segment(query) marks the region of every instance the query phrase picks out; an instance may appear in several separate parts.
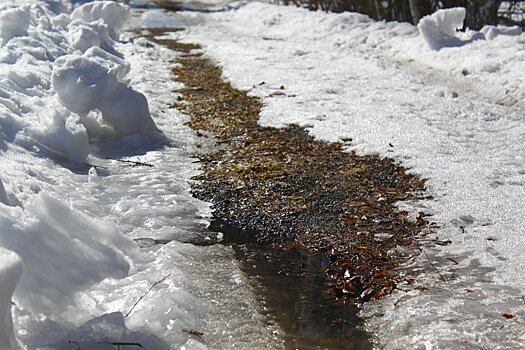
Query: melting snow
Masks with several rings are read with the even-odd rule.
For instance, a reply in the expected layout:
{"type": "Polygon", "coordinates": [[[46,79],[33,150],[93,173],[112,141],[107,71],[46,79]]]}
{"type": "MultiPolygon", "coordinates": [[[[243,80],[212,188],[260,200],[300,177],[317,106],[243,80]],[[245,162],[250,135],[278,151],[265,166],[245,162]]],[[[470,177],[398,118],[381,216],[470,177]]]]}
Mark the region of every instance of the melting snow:
{"type": "Polygon", "coordinates": [[[167,106],[177,97],[172,91],[179,86],[171,80],[170,66],[175,54],[121,30],[129,17],[128,8],[110,0],[73,7],[68,1],[20,1],[15,5],[0,5],[0,246],[0,349],[69,349],[73,346],[85,349],[114,349],[112,342],[136,342],[149,349],[187,348],[194,349],[237,347],[279,347],[278,326],[268,326],[257,302],[230,249],[221,245],[195,246],[183,242],[214,243],[220,238],[206,231],[210,214],[209,204],[194,199],[190,194],[190,179],[199,172],[192,158],[194,134],[182,124],[188,118],[167,106]],[[190,335],[190,331],[200,331],[205,334],[200,338],[190,335]],[[137,166],[122,161],[138,162],[152,166],[137,166]],[[237,307],[241,299],[244,307],[237,307]]]}
{"type": "MultiPolygon", "coordinates": [[[[427,249],[414,261],[408,262],[404,273],[411,274],[424,290],[414,290],[407,284],[391,297],[366,305],[362,313],[370,330],[377,335],[377,341],[387,349],[410,348],[492,348],[519,349],[525,341],[519,320],[525,317],[521,290],[525,287],[523,250],[525,246],[523,212],[525,126],[521,109],[525,89],[523,83],[523,36],[519,30],[502,30],[506,35],[494,36],[477,32],[457,33],[455,29],[462,26],[463,10],[453,9],[430,16],[417,28],[408,24],[376,22],[362,15],[350,13],[332,14],[259,3],[251,3],[235,11],[198,16],[200,22],[183,35],[187,40],[203,44],[206,51],[223,66],[224,74],[233,84],[264,98],[261,124],[279,127],[291,123],[306,126],[315,137],[329,141],[353,139],[350,149],[396,157],[413,171],[429,179],[427,187],[436,200],[414,203],[408,210],[429,212],[440,227],[431,235],[452,244],[427,249]]],[[[196,15],[183,13],[173,16],[173,23],[188,22],[196,15]]],[[[485,28],[486,34],[495,29],[485,28]]]]}
{"type": "MultiPolygon", "coordinates": [[[[190,157],[195,137],[183,124],[187,117],[167,107],[176,97],[169,72],[175,54],[122,31],[129,11],[115,2],[98,2],[75,7],[68,1],[17,0],[0,6],[0,277],[0,348],[70,348],[73,341],[84,349],[110,349],[112,341],[139,342],[148,348],[280,348],[279,326],[268,326],[230,248],[218,245],[196,246],[182,242],[214,242],[218,239],[205,231],[210,207],[189,195],[189,181],[199,170],[190,157]],[[137,161],[154,166],[133,167],[113,159],[137,161]],[[203,339],[192,339],[187,330],[204,331],[203,339]]],[[[517,28],[487,27],[479,32],[456,33],[462,18],[461,9],[433,15],[417,28],[408,24],[377,22],[356,13],[330,14],[260,3],[221,2],[219,8],[237,8],[227,12],[162,14],[152,10],[133,22],[145,25],[192,26],[186,40],[199,42],[224,68],[224,74],[233,84],[265,99],[261,123],[278,127],[292,122],[308,127],[313,136],[330,141],[353,139],[349,149],[393,156],[426,178],[435,201],[414,203],[410,210],[430,212],[440,227],[433,234],[451,245],[429,248],[405,268],[426,290],[408,289],[365,307],[361,314],[384,348],[520,348],[525,341],[520,321],[525,317],[522,300],[525,238],[523,216],[525,176],[523,105],[525,101],[523,35],[517,28]]]]}

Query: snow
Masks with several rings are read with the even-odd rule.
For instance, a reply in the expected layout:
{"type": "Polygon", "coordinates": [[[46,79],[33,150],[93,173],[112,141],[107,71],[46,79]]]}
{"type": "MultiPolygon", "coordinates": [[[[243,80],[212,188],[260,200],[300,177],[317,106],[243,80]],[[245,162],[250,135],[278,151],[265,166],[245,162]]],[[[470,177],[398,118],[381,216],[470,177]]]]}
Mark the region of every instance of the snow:
{"type": "MultiPolygon", "coordinates": [[[[170,107],[180,85],[170,79],[175,54],[124,30],[127,22],[137,26],[190,26],[189,31],[175,33],[186,40],[203,44],[204,51],[223,66],[226,79],[264,100],[261,124],[279,127],[294,123],[304,126],[317,138],[332,141],[353,138],[348,150],[392,156],[426,179],[435,200],[405,204],[407,210],[429,212],[439,227],[432,235],[452,244],[424,248],[424,254],[406,262],[401,272],[415,278],[420,291],[407,284],[392,296],[366,305],[361,314],[379,347],[437,349],[462,348],[520,349],[525,341],[520,322],[525,316],[522,300],[525,238],[522,195],[525,184],[523,107],[525,102],[523,35],[517,28],[487,26],[480,31],[455,32],[462,24],[462,10],[455,9],[428,17],[418,29],[410,24],[377,22],[353,13],[331,14],[256,2],[222,1],[184,2],[189,11],[170,14],[153,9],[135,13],[142,16],[130,18],[127,7],[111,1],[75,4],[68,1],[16,0],[0,8],[0,349],[70,349],[72,345],[84,349],[112,349],[111,342],[136,342],[149,349],[282,348],[282,329],[268,321],[231,248],[216,243],[221,237],[206,230],[211,214],[210,205],[191,197],[190,181],[200,170],[194,160],[196,136],[184,124],[188,117],[170,107]],[[141,162],[153,166],[133,166],[120,160],[141,162]],[[203,331],[203,337],[192,337],[187,330],[203,331]],[[197,12],[212,3],[211,11],[197,12]]],[[[144,1],[134,0],[129,5],[139,7],[144,1]]]]}
{"type": "Polygon", "coordinates": [[[180,34],[185,40],[202,44],[206,52],[223,67],[224,76],[236,86],[263,98],[264,106],[260,123],[278,128],[292,123],[307,127],[314,137],[328,141],[353,140],[348,149],[364,153],[378,153],[398,159],[413,172],[428,179],[429,191],[436,199],[405,205],[401,209],[428,212],[439,226],[431,237],[453,242],[445,246],[426,247],[418,258],[407,262],[401,272],[415,278],[423,290],[417,290],[407,284],[391,297],[366,305],[361,313],[376,342],[386,349],[413,348],[431,349],[470,348],[519,349],[525,341],[519,322],[525,316],[521,291],[525,287],[523,251],[525,247],[523,212],[525,126],[522,115],[525,87],[522,82],[524,58],[522,51],[523,36],[519,30],[503,29],[500,36],[489,35],[490,28],[477,32],[456,33],[456,28],[461,27],[463,11],[457,9],[436,14],[423,21],[423,31],[435,36],[424,37],[417,28],[408,24],[376,22],[362,15],[349,13],[333,14],[259,3],[250,3],[234,11],[206,14],[180,13],[172,16],[172,23],[194,24],[188,32],[180,34]],[[507,319],[503,314],[512,314],[515,318],[507,319]]]}
{"type": "Polygon", "coordinates": [[[493,40],[499,36],[503,35],[512,36],[517,36],[522,35],[523,31],[520,27],[516,26],[507,27],[505,26],[500,26],[486,25],[479,31],[484,34],[485,38],[488,40],[493,40]]]}
{"type": "Polygon", "coordinates": [[[81,55],[76,54],[63,56],[57,59],[53,64],[52,85],[62,105],[72,112],[84,117],[91,111],[95,109],[99,110],[104,121],[112,127],[117,135],[121,137],[133,134],[153,134],[159,131],[150,115],[147,99],[144,95],[128,86],[124,81],[125,75],[129,70],[129,66],[121,62],[122,60],[96,46],[91,48],[81,55]]]}
{"type": "Polygon", "coordinates": [[[465,8],[451,8],[449,9],[441,9],[430,15],[423,17],[417,25],[418,29],[422,36],[430,47],[435,50],[438,50],[444,47],[457,46],[461,45],[462,41],[455,35],[463,26],[466,14],[465,8]]]}
{"type": "Polygon", "coordinates": [[[0,18],[0,37],[2,40],[0,43],[2,44],[6,43],[13,38],[27,35],[27,31],[29,26],[30,19],[29,14],[29,6],[13,8],[7,8],[1,13],[0,18]]]}
{"type": "Polygon", "coordinates": [[[23,267],[21,258],[17,254],[4,248],[0,248],[0,261],[2,261],[2,265],[0,265],[0,339],[0,347],[6,350],[19,348],[14,334],[11,314],[10,310],[11,306],[11,298],[17,283],[21,276],[23,267]]]}
{"type": "Polygon", "coordinates": [[[108,26],[111,39],[118,39],[119,33],[122,29],[129,18],[129,13],[126,7],[113,1],[98,1],[88,3],[76,8],[71,14],[71,19],[74,20],[79,19],[85,22],[92,22],[100,20],[108,26]]]}

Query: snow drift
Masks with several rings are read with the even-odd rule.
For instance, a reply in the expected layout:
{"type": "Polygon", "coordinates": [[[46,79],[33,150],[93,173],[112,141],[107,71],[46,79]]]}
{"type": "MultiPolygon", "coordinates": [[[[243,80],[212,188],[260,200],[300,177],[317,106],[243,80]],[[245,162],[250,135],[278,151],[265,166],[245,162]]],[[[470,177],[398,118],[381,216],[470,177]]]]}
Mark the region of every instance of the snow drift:
{"type": "Polygon", "coordinates": [[[13,349],[19,347],[14,335],[11,315],[12,295],[19,280],[15,298],[18,310],[25,315],[17,320],[40,315],[41,320],[52,317],[56,323],[60,320],[86,320],[86,314],[78,313],[72,319],[70,311],[78,307],[78,293],[108,278],[123,279],[135,268],[131,258],[136,252],[136,244],[117,230],[114,224],[103,223],[71,207],[56,181],[61,178],[50,174],[47,157],[62,162],[83,163],[89,154],[91,138],[104,138],[107,134],[93,134],[94,127],[86,128],[86,118],[101,115],[98,120],[112,130],[116,137],[138,134],[159,135],[158,130],[150,114],[146,96],[130,87],[126,77],[131,67],[123,58],[116,56],[115,41],[129,16],[127,8],[112,1],[89,3],[76,8],[71,14],[51,12],[52,4],[36,1],[28,6],[0,5],[0,146],[3,178],[0,182],[0,349],[13,349]],[[22,260],[26,268],[22,275],[22,260]]]}
{"type": "Polygon", "coordinates": [[[97,128],[89,127],[97,119],[112,130],[117,137],[135,134],[159,135],[158,130],[150,115],[148,103],[144,95],[130,87],[125,77],[129,70],[129,63],[117,56],[113,45],[129,15],[125,6],[111,1],[101,1],[80,6],[70,15],[63,13],[52,14],[46,5],[37,2],[33,5],[9,6],[0,11],[0,71],[4,77],[0,80],[0,108],[6,111],[0,116],[4,121],[1,130],[7,140],[13,140],[20,146],[33,150],[38,147],[40,152],[64,158],[74,162],[83,162],[89,153],[89,138],[105,137],[96,133],[97,128]]]}

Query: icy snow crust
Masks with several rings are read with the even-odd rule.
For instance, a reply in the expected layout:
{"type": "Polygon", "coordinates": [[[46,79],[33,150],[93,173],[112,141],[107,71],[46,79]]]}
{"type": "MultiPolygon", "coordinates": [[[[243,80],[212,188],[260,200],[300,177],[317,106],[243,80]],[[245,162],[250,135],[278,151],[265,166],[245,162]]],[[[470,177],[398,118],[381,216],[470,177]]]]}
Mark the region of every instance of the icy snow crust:
{"type": "Polygon", "coordinates": [[[411,285],[400,285],[401,291],[381,301],[369,303],[362,312],[371,331],[377,334],[377,343],[388,349],[521,349],[525,343],[523,293],[525,286],[525,232],[524,209],[525,163],[525,124],[521,108],[525,95],[523,80],[525,57],[522,48],[525,39],[519,30],[489,27],[480,32],[455,33],[453,28],[460,25],[461,10],[429,19],[441,34],[439,40],[425,40],[416,27],[408,24],[375,22],[364,16],[350,13],[332,14],[259,3],[250,3],[237,10],[224,13],[178,13],[171,17],[171,24],[192,25],[185,39],[203,44],[206,50],[223,68],[225,77],[237,86],[265,99],[261,124],[278,127],[292,123],[307,127],[315,137],[329,141],[353,138],[350,148],[363,153],[375,152],[396,157],[415,172],[429,179],[428,187],[435,200],[416,203],[407,209],[414,213],[420,210],[432,214],[439,227],[433,235],[444,241],[453,241],[450,245],[424,249],[425,253],[406,264],[406,273],[414,277],[423,290],[416,290],[411,285]],[[440,42],[439,51],[432,43],[440,42]]]}
{"type": "Polygon", "coordinates": [[[189,155],[193,150],[193,132],[182,125],[187,117],[166,107],[177,97],[172,91],[179,86],[171,80],[170,66],[175,54],[138,38],[124,37],[121,31],[130,14],[126,8],[112,1],[90,3],[75,8],[67,1],[17,1],[10,5],[0,4],[0,349],[115,349],[111,342],[137,342],[147,349],[196,349],[236,347],[279,348],[279,327],[268,325],[230,249],[221,245],[195,246],[184,242],[212,243],[220,239],[206,232],[210,210],[208,204],[191,198],[189,180],[199,169],[189,155]],[[139,161],[153,166],[134,166],[106,158],[139,161]],[[203,337],[189,335],[193,331],[204,331],[203,337]]]}

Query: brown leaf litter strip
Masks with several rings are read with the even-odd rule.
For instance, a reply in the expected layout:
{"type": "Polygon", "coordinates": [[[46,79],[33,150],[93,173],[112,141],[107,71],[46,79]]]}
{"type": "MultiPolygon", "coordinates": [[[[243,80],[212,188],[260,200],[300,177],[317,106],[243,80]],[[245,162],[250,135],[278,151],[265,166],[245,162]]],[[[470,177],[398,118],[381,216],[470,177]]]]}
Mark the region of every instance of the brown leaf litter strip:
{"type": "Polygon", "coordinates": [[[394,269],[400,264],[397,252],[416,247],[415,239],[427,223],[422,213],[416,221],[409,220],[406,212],[399,212],[395,202],[421,198],[425,189],[425,180],[411,174],[393,159],[372,155],[358,155],[354,152],[344,152],[342,143],[330,143],[314,140],[305,129],[294,125],[281,129],[259,126],[258,119],[262,104],[261,100],[235,88],[221,78],[221,69],[199,52],[199,45],[181,43],[175,40],[155,39],[156,36],[175,29],[163,29],[151,30],[148,35],[150,39],[181,53],[173,72],[176,80],[186,86],[178,91],[183,98],[173,106],[192,117],[188,125],[205,138],[211,133],[216,146],[209,153],[200,156],[203,172],[195,180],[194,193],[197,198],[213,203],[215,220],[222,224],[256,233],[257,239],[278,249],[301,249],[309,254],[324,254],[329,257],[330,264],[326,269],[327,281],[335,298],[354,303],[375,299],[393,292],[400,278],[394,269]]]}

